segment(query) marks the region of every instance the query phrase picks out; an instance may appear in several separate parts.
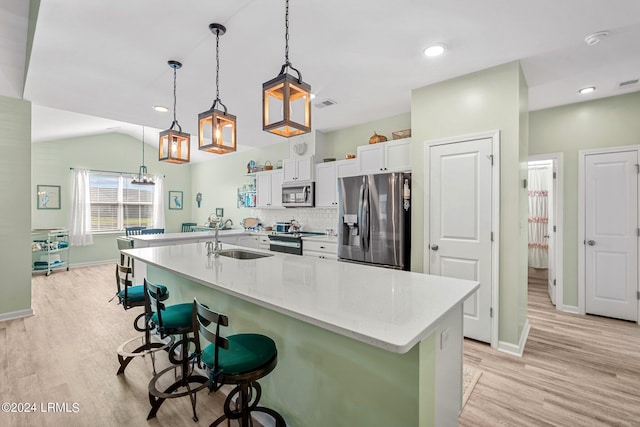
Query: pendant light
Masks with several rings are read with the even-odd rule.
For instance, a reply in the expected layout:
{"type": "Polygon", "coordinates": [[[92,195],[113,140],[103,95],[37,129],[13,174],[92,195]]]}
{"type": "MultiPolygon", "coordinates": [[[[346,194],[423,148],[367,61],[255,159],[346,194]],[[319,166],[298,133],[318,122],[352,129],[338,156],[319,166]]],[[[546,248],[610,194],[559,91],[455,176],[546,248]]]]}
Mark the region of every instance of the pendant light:
{"type": "Polygon", "coordinates": [[[285,62],[282,66],[279,75],[275,78],[263,84],[263,130],[286,137],[307,133],[311,132],[311,86],[303,82],[300,71],[293,67],[289,59],[289,0],[286,0],[285,19],[285,62]],[[287,73],[289,68],[297,73],[297,78],[287,73]]]}
{"type": "Polygon", "coordinates": [[[200,150],[221,154],[236,151],[236,116],[227,113],[227,108],[221,101],[219,97],[219,70],[220,66],[219,55],[219,37],[225,34],[226,29],[222,24],[213,23],[209,25],[210,31],[216,35],[216,96],[211,109],[198,115],[199,127],[198,141],[200,150]],[[223,111],[216,108],[219,104],[223,109],[223,111]]]}
{"type": "Polygon", "coordinates": [[[144,125],[142,131],[142,165],[140,166],[138,174],[133,176],[131,184],[138,185],[156,185],[152,177],[148,175],[147,167],[144,164],[144,145],[145,147],[144,138],[144,125]]]}
{"type": "Polygon", "coordinates": [[[173,121],[170,128],[164,131],[159,134],[159,160],[178,164],[190,162],[190,134],[182,132],[182,129],[176,118],[176,71],[182,67],[181,63],[171,59],[168,64],[173,70],[173,121]]]}

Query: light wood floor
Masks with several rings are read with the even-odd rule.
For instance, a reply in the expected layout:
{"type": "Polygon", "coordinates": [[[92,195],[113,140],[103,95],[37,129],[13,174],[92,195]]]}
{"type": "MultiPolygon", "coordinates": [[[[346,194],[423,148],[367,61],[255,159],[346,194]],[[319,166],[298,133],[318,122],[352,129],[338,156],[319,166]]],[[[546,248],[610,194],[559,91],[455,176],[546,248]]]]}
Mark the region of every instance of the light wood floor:
{"type": "MultiPolygon", "coordinates": [[[[118,365],[116,350],[119,345],[138,334],[133,328],[133,319],[141,312],[141,308],[134,308],[126,312],[115,301],[107,302],[115,294],[115,264],[56,271],[50,276],[34,276],[32,282],[32,306],[37,316],[0,323],[0,402],[31,402],[36,404],[39,412],[41,403],[56,402],[79,405],[79,413],[0,413],[0,426],[74,426],[207,426],[222,413],[223,398],[218,394],[208,395],[205,389],[197,395],[197,411],[200,421],[196,425],[191,418],[191,408],[188,397],[167,400],[159,410],[157,418],[147,422],[146,417],[150,407],[147,389],[149,381],[153,375],[150,358],[138,358],[129,365],[124,375],[116,376],[118,365]]],[[[168,364],[166,353],[160,351],[157,364],[160,369],[168,364]]]]}
{"type": "MultiPolygon", "coordinates": [[[[200,392],[198,396],[199,424],[191,421],[188,397],[165,402],[155,420],[145,421],[148,410],[147,386],[152,373],[150,360],[140,359],[131,363],[124,376],[115,376],[118,366],[115,350],[119,344],[136,335],[131,325],[139,311],[135,309],[126,312],[114,301],[107,303],[115,291],[114,266],[110,264],[55,272],[50,276],[33,276],[33,307],[37,316],[0,323],[0,402],[32,402],[37,404],[53,402],[79,405],[79,413],[49,413],[0,414],[0,426],[110,426],[206,426],[221,413],[222,400],[220,395],[200,392]]],[[[550,304],[544,285],[532,283],[529,294],[529,318],[532,328],[524,355],[520,358],[495,351],[486,345],[471,341],[465,341],[465,363],[479,367],[483,373],[460,417],[460,426],[590,426],[605,425],[640,426],[640,328],[635,324],[592,316],[581,316],[559,313],[550,304]]]]}
{"type": "Polygon", "coordinates": [[[478,427],[503,425],[510,426],[640,426],[640,327],[634,323],[595,316],[581,316],[557,312],[550,302],[544,281],[532,279],[529,284],[528,316],[531,328],[523,357],[519,358],[492,350],[487,345],[468,340],[464,344],[464,363],[479,367],[483,373],[460,417],[460,426],[478,427]]]}

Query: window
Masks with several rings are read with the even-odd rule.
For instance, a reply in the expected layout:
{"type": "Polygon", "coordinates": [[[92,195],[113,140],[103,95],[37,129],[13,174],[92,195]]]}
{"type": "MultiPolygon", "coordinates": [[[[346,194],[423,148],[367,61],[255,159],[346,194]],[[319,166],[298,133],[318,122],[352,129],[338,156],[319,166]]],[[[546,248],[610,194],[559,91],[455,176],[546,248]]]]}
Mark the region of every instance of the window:
{"type": "Polygon", "coordinates": [[[123,231],[125,227],[138,226],[153,227],[154,186],[131,185],[129,177],[117,174],[97,173],[91,172],[90,177],[91,232],[123,231]]]}

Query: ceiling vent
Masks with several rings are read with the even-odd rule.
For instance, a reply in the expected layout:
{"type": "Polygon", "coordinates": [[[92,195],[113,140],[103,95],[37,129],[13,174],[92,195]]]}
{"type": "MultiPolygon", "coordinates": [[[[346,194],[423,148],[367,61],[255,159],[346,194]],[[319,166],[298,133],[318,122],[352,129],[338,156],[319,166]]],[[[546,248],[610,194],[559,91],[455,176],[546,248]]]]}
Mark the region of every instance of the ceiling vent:
{"type": "Polygon", "coordinates": [[[638,85],[640,79],[631,79],[633,80],[629,80],[618,83],[618,88],[621,89],[625,89],[634,86],[638,85]]]}
{"type": "Polygon", "coordinates": [[[335,105],[337,102],[331,99],[328,98],[326,99],[315,104],[314,103],[315,107],[319,108],[323,108],[335,105]]]}

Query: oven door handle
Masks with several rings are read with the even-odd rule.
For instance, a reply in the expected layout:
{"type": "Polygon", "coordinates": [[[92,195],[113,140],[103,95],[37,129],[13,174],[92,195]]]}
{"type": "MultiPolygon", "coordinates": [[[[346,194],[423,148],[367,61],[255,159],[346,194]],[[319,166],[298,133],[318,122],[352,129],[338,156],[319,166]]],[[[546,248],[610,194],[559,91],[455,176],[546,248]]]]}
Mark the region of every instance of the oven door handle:
{"type": "Polygon", "coordinates": [[[270,245],[276,246],[287,247],[299,248],[300,247],[300,243],[298,242],[278,241],[271,240],[270,243],[270,245]]]}

